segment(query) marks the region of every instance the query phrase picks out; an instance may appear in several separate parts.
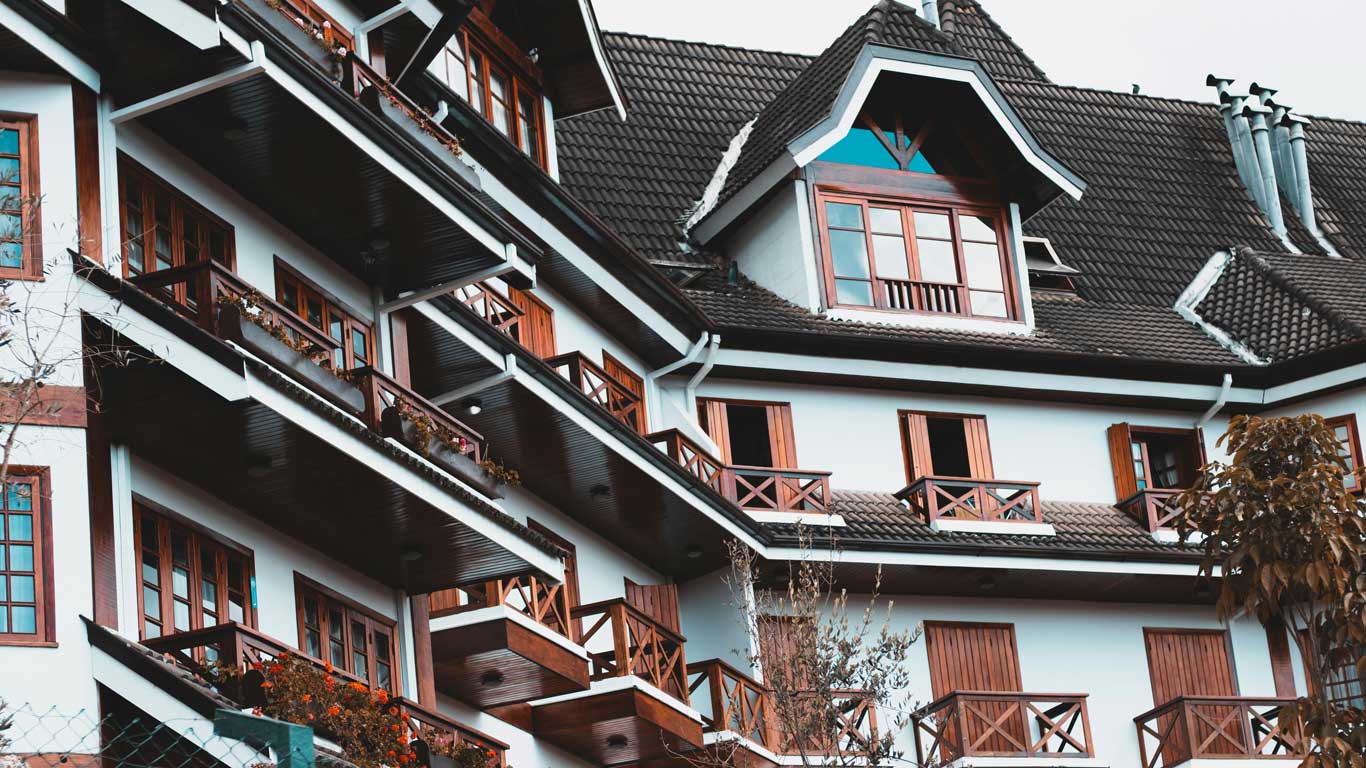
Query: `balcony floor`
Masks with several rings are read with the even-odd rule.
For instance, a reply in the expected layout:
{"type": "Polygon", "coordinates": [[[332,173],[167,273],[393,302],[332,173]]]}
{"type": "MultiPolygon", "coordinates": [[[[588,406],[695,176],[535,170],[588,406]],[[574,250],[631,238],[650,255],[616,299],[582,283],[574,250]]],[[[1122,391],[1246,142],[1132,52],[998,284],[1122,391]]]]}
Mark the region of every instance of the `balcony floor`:
{"type": "Polygon", "coordinates": [[[433,619],[431,633],[436,686],[440,690],[481,709],[510,705],[589,689],[589,672],[586,656],[574,652],[561,643],[511,617],[501,608],[486,608],[468,613],[433,619]],[[502,680],[494,684],[484,683],[485,676],[500,675],[502,680]]]}
{"type": "Polygon", "coordinates": [[[635,687],[620,687],[616,689],[532,705],[532,726],[536,735],[592,762],[606,766],[673,758],[680,754],[703,746],[701,723],[680,710],[635,687]],[[625,737],[625,744],[609,746],[609,740],[625,737]]]}

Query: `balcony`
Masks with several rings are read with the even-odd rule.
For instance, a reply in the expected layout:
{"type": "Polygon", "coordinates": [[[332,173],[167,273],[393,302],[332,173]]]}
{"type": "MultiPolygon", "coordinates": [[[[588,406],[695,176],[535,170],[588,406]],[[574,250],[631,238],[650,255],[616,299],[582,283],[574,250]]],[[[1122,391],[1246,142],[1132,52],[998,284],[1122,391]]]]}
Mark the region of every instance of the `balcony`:
{"type": "Polygon", "coordinates": [[[511,302],[508,298],[483,282],[478,282],[456,288],[452,295],[461,303],[498,331],[521,343],[521,324],[525,311],[511,302]]]}
{"type": "MultiPolygon", "coordinates": [[[[268,700],[269,692],[261,687],[262,678],[252,665],[269,662],[285,654],[309,660],[320,670],[326,668],[323,661],[307,657],[277,640],[240,624],[228,623],[144,641],[146,648],[165,654],[170,660],[206,681],[217,679],[216,670],[225,666],[237,668],[242,674],[239,685],[221,688],[220,692],[244,708],[258,706],[268,700]]],[[[413,734],[412,748],[421,756],[430,754],[430,745],[439,742],[455,743],[492,751],[497,756],[491,765],[495,768],[505,768],[508,745],[402,697],[395,696],[390,700],[401,711],[413,734]]],[[[367,684],[363,679],[335,667],[330,673],[340,681],[367,684]]]]}
{"type": "Polygon", "coordinates": [[[1296,765],[1308,752],[1308,744],[1299,721],[1281,717],[1286,708],[1294,704],[1294,699],[1267,698],[1195,697],[1176,698],[1135,718],[1143,768],[1170,768],[1196,760],[1218,759],[1223,760],[1279,759],[1288,761],[1286,765],[1296,765]]]}
{"type": "Polygon", "coordinates": [[[700,482],[745,511],[760,512],[830,514],[829,472],[725,465],[678,430],[669,429],[650,434],[647,438],[700,482]]]}
{"type": "Polygon", "coordinates": [[[1117,506],[1142,526],[1150,535],[1165,531],[1174,532],[1176,519],[1182,514],[1182,509],[1175,504],[1175,498],[1184,491],[1180,489],[1161,489],[1152,488],[1142,490],[1120,502],[1117,506]]]}
{"type": "Polygon", "coordinates": [[[1038,483],[983,479],[924,476],[897,493],[897,497],[907,504],[913,514],[936,530],[973,530],[986,532],[1051,533],[1051,527],[1044,522],[1038,496],[1038,483]]]}
{"type": "Polygon", "coordinates": [[[492,581],[472,590],[446,590],[432,594],[431,638],[436,688],[478,707],[488,709],[584,690],[589,687],[589,670],[586,652],[572,641],[576,628],[565,587],[532,577],[492,581]]]}
{"type": "Polygon", "coordinates": [[[628,389],[603,369],[580,352],[571,352],[546,359],[546,363],[564,377],[587,398],[633,430],[640,432],[644,427],[640,395],[628,389]]]}
{"type": "Polygon", "coordinates": [[[687,665],[684,656],[685,639],[621,599],[616,599],[573,608],[571,616],[586,623],[580,641],[588,650],[592,688],[581,695],[564,696],[532,703],[532,725],[536,735],[600,765],[613,765],[665,758],[703,746],[701,720],[689,706],[687,665]]]}
{"type": "Polygon", "coordinates": [[[976,758],[1017,758],[1041,765],[1056,765],[1058,760],[1094,757],[1086,694],[1045,694],[963,691],[954,691],[912,714],[912,726],[915,736],[917,763],[921,765],[947,765],[976,758]]]}

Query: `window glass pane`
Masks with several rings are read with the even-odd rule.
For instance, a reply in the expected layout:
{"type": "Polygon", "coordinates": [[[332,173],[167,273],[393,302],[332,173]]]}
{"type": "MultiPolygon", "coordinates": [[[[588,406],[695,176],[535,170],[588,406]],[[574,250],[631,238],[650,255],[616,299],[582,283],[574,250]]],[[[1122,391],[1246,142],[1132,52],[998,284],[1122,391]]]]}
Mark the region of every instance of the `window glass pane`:
{"type": "Polygon", "coordinates": [[[835,275],[842,277],[852,277],[865,278],[869,277],[869,270],[864,233],[839,230],[831,230],[828,232],[831,251],[831,257],[835,275]]]}
{"type": "Polygon", "coordinates": [[[17,185],[13,186],[7,185],[5,181],[0,181],[0,210],[21,211],[22,209],[21,190],[17,185]]]}
{"type": "Polygon", "coordinates": [[[189,573],[184,567],[177,566],[172,569],[172,585],[173,595],[184,598],[188,596],[189,573]]]}
{"type": "Polygon", "coordinates": [[[980,217],[968,215],[959,215],[959,222],[962,240],[996,243],[997,239],[993,219],[989,217],[980,217]]]}
{"type": "MultiPolygon", "coordinates": [[[[0,602],[7,600],[8,590],[8,583],[6,578],[0,578],[0,602]]],[[[3,563],[0,561],[0,568],[4,567],[3,563]]]]}
{"type": "Polygon", "coordinates": [[[860,206],[846,203],[826,202],[826,209],[827,223],[829,227],[862,230],[863,226],[862,211],[860,206]]]}
{"type": "Polygon", "coordinates": [[[201,582],[201,603],[204,610],[212,612],[217,610],[217,585],[212,581],[206,579],[201,582]]]}
{"type": "Polygon", "coordinates": [[[12,158],[0,157],[0,182],[13,184],[20,182],[20,163],[18,158],[12,158]]]}
{"type": "Polygon", "coordinates": [[[159,560],[156,556],[144,553],[143,560],[143,580],[154,586],[159,584],[159,560]]]}
{"type": "Polygon", "coordinates": [[[316,629],[305,629],[305,635],[306,653],[315,658],[320,658],[322,653],[320,635],[316,629]]]}
{"type": "Polygon", "coordinates": [[[297,286],[291,282],[282,282],[280,290],[280,300],[283,305],[292,311],[298,311],[299,305],[299,294],[297,286]]]}
{"type": "Polygon", "coordinates": [[[0,244],[0,266],[19,268],[23,266],[23,244],[16,242],[4,242],[0,244]]]}
{"type": "Polygon", "coordinates": [[[19,154],[19,131],[9,128],[0,128],[0,154],[19,154]]]}
{"type": "Polygon", "coordinates": [[[21,239],[23,233],[22,220],[18,214],[0,214],[0,238],[15,239],[21,239]]]}
{"type": "Polygon", "coordinates": [[[484,57],[472,48],[469,60],[471,86],[469,98],[471,104],[480,114],[484,113],[485,95],[483,81],[484,57]]]}
{"type": "Polygon", "coordinates": [[[27,515],[12,514],[8,516],[8,539],[11,541],[32,541],[32,515],[27,515]]]}
{"type": "Polygon", "coordinates": [[[903,233],[903,224],[900,210],[871,207],[869,211],[869,218],[872,232],[877,233],[899,235],[903,233]]]}
{"type": "Polygon", "coordinates": [[[0,606],[0,633],[8,632],[8,613],[3,606],[0,606]]]}
{"type": "Polygon", "coordinates": [[[872,237],[878,276],[882,278],[907,280],[910,276],[904,240],[900,235],[886,235],[876,234],[872,237]]]}
{"type": "Polygon", "coordinates": [[[184,252],[183,263],[193,263],[199,261],[201,257],[199,246],[200,239],[200,227],[199,222],[188,214],[183,214],[182,219],[182,237],[184,252]]]}
{"type": "Polygon", "coordinates": [[[145,586],[143,591],[144,613],[147,617],[154,619],[160,619],[160,592],[145,586]]]}
{"type": "Polygon", "coordinates": [[[836,280],[837,303],[851,305],[872,306],[872,295],[871,284],[867,282],[851,280],[836,280]]]}
{"type": "Polygon", "coordinates": [[[948,214],[917,211],[913,215],[916,236],[923,238],[928,237],[950,239],[951,233],[948,214]]]}
{"type": "Polygon", "coordinates": [[[176,629],[183,631],[190,629],[190,608],[188,604],[177,600],[173,602],[174,614],[174,625],[176,629]]]}
{"type": "Polygon", "coordinates": [[[323,307],[319,298],[312,296],[307,296],[305,300],[305,309],[304,316],[307,322],[317,328],[324,329],[323,318],[323,307]]]}
{"type": "Polygon", "coordinates": [[[36,633],[36,610],[34,607],[22,606],[15,606],[11,608],[11,632],[22,634],[32,634],[36,633]]]}
{"type": "Polygon", "coordinates": [[[6,503],[9,510],[32,510],[32,488],[30,483],[16,483],[9,483],[6,503]]]}
{"type": "Polygon", "coordinates": [[[963,244],[968,286],[974,288],[1002,291],[1004,286],[998,247],[994,244],[967,242],[963,244]]]}
{"type": "Polygon", "coordinates": [[[29,545],[9,545],[9,570],[14,571],[33,571],[33,547],[29,545]]]}
{"type": "Polygon", "coordinates": [[[970,291],[971,310],[973,314],[977,315],[1003,318],[1007,316],[1004,294],[979,291],[970,291]]]}
{"type": "Polygon", "coordinates": [[[358,362],[364,362],[367,357],[367,345],[366,334],[361,330],[357,328],[352,328],[352,346],[353,354],[358,362]]]}
{"type": "MultiPolygon", "coordinates": [[[[900,170],[899,163],[876,136],[872,130],[864,127],[852,127],[847,135],[820,155],[819,160],[827,162],[866,166],[890,170],[900,170]]],[[[889,143],[895,145],[896,141],[895,133],[884,131],[889,143]]]]}
{"type": "Polygon", "coordinates": [[[150,621],[146,621],[144,624],[144,636],[149,639],[158,638],[161,634],[160,627],[156,624],[150,621]]]}
{"type": "Polygon", "coordinates": [[[945,283],[958,283],[957,267],[951,242],[945,241],[920,239],[917,243],[921,279],[925,281],[945,283]]]}

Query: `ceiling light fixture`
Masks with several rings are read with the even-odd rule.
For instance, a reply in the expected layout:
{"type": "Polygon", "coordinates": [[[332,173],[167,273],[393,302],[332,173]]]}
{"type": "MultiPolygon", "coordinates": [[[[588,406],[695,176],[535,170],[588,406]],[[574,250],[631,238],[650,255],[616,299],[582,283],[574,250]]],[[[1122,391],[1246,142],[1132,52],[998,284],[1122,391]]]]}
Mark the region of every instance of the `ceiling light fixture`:
{"type": "Polygon", "coordinates": [[[982,574],[977,581],[977,585],[980,591],[987,592],[993,591],[996,587],[996,580],[993,574],[982,574]]]}
{"type": "Polygon", "coordinates": [[[460,402],[460,407],[464,410],[467,415],[474,416],[482,412],[482,403],[480,399],[476,398],[469,398],[460,402]]]}
{"type": "Polygon", "coordinates": [[[629,742],[626,736],[618,734],[607,737],[606,741],[608,748],[617,749],[625,747],[629,742]]]}
{"type": "Polygon", "coordinates": [[[414,545],[410,545],[403,548],[400,553],[402,560],[406,562],[413,562],[422,558],[423,554],[420,548],[414,545]]]}
{"type": "Polygon", "coordinates": [[[589,492],[589,496],[596,498],[603,498],[610,497],[612,493],[611,489],[608,485],[599,483],[590,487],[589,492]]]}

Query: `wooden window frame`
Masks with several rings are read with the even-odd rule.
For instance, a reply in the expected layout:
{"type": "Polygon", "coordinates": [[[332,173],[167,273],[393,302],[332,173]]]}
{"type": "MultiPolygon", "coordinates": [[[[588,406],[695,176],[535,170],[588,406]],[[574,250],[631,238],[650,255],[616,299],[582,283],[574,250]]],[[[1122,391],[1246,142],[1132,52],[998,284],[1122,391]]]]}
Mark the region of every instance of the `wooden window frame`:
{"type": "MultiPolygon", "coordinates": [[[[55,604],[56,597],[51,502],[51,472],[49,467],[22,465],[11,465],[8,470],[7,482],[29,482],[35,487],[31,492],[31,510],[23,510],[31,515],[32,540],[21,544],[32,545],[35,621],[35,633],[0,632],[0,646],[56,647],[55,604]]],[[[0,610],[6,610],[16,602],[7,588],[4,601],[0,601],[0,610]]],[[[0,525],[0,541],[8,542],[8,533],[4,525],[0,525]]],[[[10,571],[0,568],[0,574],[15,573],[22,576],[30,573],[10,571]]],[[[7,497],[0,518],[9,512],[7,497]]],[[[8,490],[0,486],[0,492],[8,496],[8,490]]],[[[6,568],[10,565],[9,558],[5,557],[6,568]]]]}
{"type": "Polygon", "coordinates": [[[826,305],[830,307],[935,317],[958,317],[997,322],[1017,323],[1021,321],[1019,289],[1011,253],[1008,209],[1004,206],[922,194],[902,195],[891,194],[884,188],[859,185],[820,185],[814,188],[814,206],[826,305]],[[878,289],[882,280],[878,275],[869,207],[897,208],[901,213],[902,233],[910,282],[921,280],[919,251],[914,225],[914,212],[947,214],[951,223],[951,239],[958,279],[954,284],[961,313],[951,313],[915,308],[905,309],[888,306],[884,291],[878,289]],[[869,278],[839,278],[867,282],[872,292],[872,305],[846,304],[839,302],[826,211],[826,202],[858,205],[862,210],[865,253],[869,269],[869,278]],[[989,217],[993,220],[1006,312],[1005,317],[973,313],[968,282],[966,258],[959,218],[963,215],[989,217]]]}
{"type": "Polygon", "coordinates": [[[0,127],[18,131],[19,200],[18,209],[5,209],[7,214],[19,214],[21,230],[16,238],[7,242],[19,242],[23,249],[21,267],[0,267],[0,279],[30,281],[44,280],[43,237],[41,194],[38,119],[36,115],[7,112],[0,112],[0,127]]]}
{"type": "MultiPolygon", "coordinates": [[[[1347,442],[1344,446],[1353,462],[1355,469],[1359,470],[1362,466],[1362,452],[1360,439],[1354,414],[1346,414],[1325,419],[1326,425],[1335,430],[1340,427],[1345,428],[1347,435],[1347,442]]],[[[1359,476],[1344,483],[1347,490],[1358,495],[1363,494],[1363,485],[1359,476]]]]}
{"type": "MultiPolygon", "coordinates": [[[[225,259],[218,261],[231,272],[236,270],[235,231],[232,225],[196,202],[176,187],[124,153],[118,155],[118,206],[121,246],[122,276],[126,279],[137,274],[147,274],[157,271],[155,251],[155,209],[148,204],[152,189],[160,189],[169,198],[171,205],[171,267],[185,265],[183,222],[186,212],[201,219],[210,227],[219,229],[224,241],[225,259]],[[143,186],[143,196],[139,206],[144,228],[141,232],[131,233],[128,228],[128,183],[134,176],[143,186]],[[140,239],[143,257],[141,270],[135,273],[130,268],[131,259],[130,250],[134,239],[140,239]]],[[[211,233],[206,229],[201,234],[198,246],[200,253],[208,256],[189,263],[214,260],[209,246],[211,233]]],[[[181,303],[187,302],[185,283],[175,286],[176,300],[181,303]]]]}
{"type": "MultiPolygon", "coordinates": [[[[202,597],[202,569],[205,544],[234,555],[243,562],[243,625],[257,627],[257,614],[253,599],[255,572],[254,553],[250,548],[225,538],[202,525],[140,496],[135,496],[133,507],[134,566],[138,574],[138,586],[136,593],[139,640],[145,640],[147,623],[143,558],[144,545],[142,531],[145,518],[149,516],[158,519],[158,584],[153,586],[160,594],[159,603],[160,618],[154,621],[162,628],[161,636],[200,629],[206,626],[202,597]],[[190,607],[190,627],[182,630],[174,627],[174,598],[170,587],[172,562],[170,536],[172,527],[180,529],[187,537],[187,569],[190,573],[187,601],[190,607]]],[[[217,609],[218,621],[213,626],[234,621],[229,615],[230,589],[227,577],[228,561],[226,557],[214,567],[219,596],[217,609]]]]}
{"type": "MultiPolygon", "coordinates": [[[[1192,473],[1198,473],[1200,467],[1204,462],[1203,432],[1200,428],[1162,427],[1152,427],[1131,424],[1128,428],[1131,446],[1133,442],[1141,442],[1142,461],[1144,469],[1143,486],[1138,490],[1151,490],[1157,488],[1153,483],[1153,470],[1148,451],[1148,441],[1142,438],[1148,436],[1171,436],[1189,438],[1196,449],[1193,459],[1197,465],[1191,468],[1192,473]]],[[[1135,472],[1134,482],[1137,487],[1140,479],[1135,472]]],[[[1130,452],[1130,466],[1132,470],[1132,456],[1130,452]]]]}
{"type": "Polygon", "coordinates": [[[354,649],[351,624],[357,620],[365,624],[367,636],[372,639],[376,629],[387,631],[389,638],[390,685],[386,690],[394,696],[402,695],[402,665],[400,660],[397,621],[386,617],[295,571],[294,576],[298,649],[301,654],[321,664],[330,664],[329,643],[329,607],[339,607],[343,612],[345,626],[343,634],[344,653],[347,663],[340,668],[366,680],[369,686],[378,690],[377,658],[372,645],[367,651],[367,669],[363,674],[350,669],[354,660],[354,649]],[[308,592],[319,598],[319,624],[321,657],[309,656],[307,649],[304,602],[308,592]]]}
{"type": "Polygon", "coordinates": [[[717,403],[727,407],[733,405],[774,409],[779,415],[779,426],[783,433],[781,440],[775,440],[772,419],[770,415],[769,438],[771,458],[774,465],[771,469],[798,469],[792,403],[785,401],[771,401],[730,398],[698,397],[697,402],[699,424],[718,447],[723,464],[733,465],[730,448],[728,413],[725,426],[726,432],[723,436],[713,432],[714,427],[708,414],[707,403],[717,403]]]}
{"type": "MultiPolygon", "coordinates": [[[[480,96],[477,111],[495,128],[490,75],[495,68],[507,77],[509,120],[506,138],[537,166],[548,171],[547,133],[543,99],[543,88],[539,68],[478,9],[470,10],[466,21],[444,48],[451,49],[452,42],[464,63],[466,100],[472,107],[476,106],[471,96],[477,92],[480,96]],[[534,151],[528,154],[523,148],[524,135],[521,126],[521,110],[524,94],[531,105],[528,113],[534,124],[535,135],[526,145],[534,151]],[[472,56],[480,57],[482,64],[478,79],[474,76],[470,63],[472,56]]],[[[446,81],[449,87],[450,74],[447,70],[446,81]]]]}
{"type": "MultiPolygon", "coordinates": [[[[992,471],[983,474],[995,475],[986,414],[953,413],[910,409],[898,409],[898,424],[900,432],[904,466],[908,484],[916,482],[920,476],[915,472],[911,427],[911,417],[917,417],[960,420],[964,422],[965,434],[970,464],[992,471]],[[966,432],[969,422],[976,422],[980,424],[980,434],[975,439],[970,432],[966,432]],[[979,447],[974,459],[974,444],[979,447]]],[[[993,480],[996,477],[975,477],[962,479],[993,480]]],[[[928,475],[932,476],[940,474],[932,470],[928,475]]],[[[928,449],[928,435],[926,446],[928,449]]]]}
{"type": "Polygon", "coordinates": [[[350,370],[362,365],[376,367],[374,326],[345,303],[277,256],[275,260],[275,293],[277,302],[293,313],[301,321],[340,344],[342,357],[342,370],[350,370]],[[286,285],[291,282],[297,284],[300,301],[305,300],[310,293],[322,304],[322,327],[314,326],[298,308],[286,302],[283,293],[286,285]],[[352,337],[357,327],[365,333],[366,359],[361,365],[357,364],[352,337]],[[333,315],[341,315],[343,340],[336,340],[329,331],[333,315]]]}

